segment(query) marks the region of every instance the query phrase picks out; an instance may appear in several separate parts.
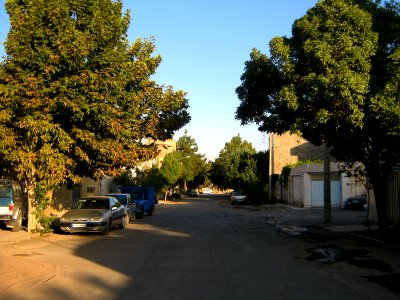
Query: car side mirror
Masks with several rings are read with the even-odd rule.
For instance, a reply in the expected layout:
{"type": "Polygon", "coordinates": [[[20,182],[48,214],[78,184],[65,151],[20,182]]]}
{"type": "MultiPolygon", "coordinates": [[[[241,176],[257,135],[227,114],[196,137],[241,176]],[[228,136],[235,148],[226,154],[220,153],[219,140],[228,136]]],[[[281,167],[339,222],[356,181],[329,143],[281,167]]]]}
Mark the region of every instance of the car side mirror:
{"type": "Polygon", "coordinates": [[[111,209],[112,211],[117,210],[117,206],[112,206],[111,209]]]}

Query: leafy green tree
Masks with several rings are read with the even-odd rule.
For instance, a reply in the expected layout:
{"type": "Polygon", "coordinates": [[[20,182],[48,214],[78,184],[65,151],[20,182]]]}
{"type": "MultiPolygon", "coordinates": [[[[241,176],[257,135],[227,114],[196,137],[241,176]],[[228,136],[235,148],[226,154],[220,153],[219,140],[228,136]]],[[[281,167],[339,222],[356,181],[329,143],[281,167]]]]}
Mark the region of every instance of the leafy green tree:
{"type": "Polygon", "coordinates": [[[263,185],[266,185],[269,181],[269,150],[267,151],[263,151],[257,152],[256,156],[257,166],[257,175],[263,185]]]}
{"type": "MultiPolygon", "coordinates": [[[[238,135],[231,139],[231,141],[225,144],[224,148],[220,151],[219,156],[212,164],[210,172],[210,177],[213,183],[223,188],[230,188],[244,191],[251,198],[256,198],[253,200],[259,200],[260,194],[258,191],[262,190],[261,174],[257,167],[258,165],[258,155],[252,144],[244,140],[238,135]]],[[[268,170],[268,165],[261,166],[261,168],[268,170]]]]}
{"type": "Polygon", "coordinates": [[[117,186],[127,186],[136,185],[135,176],[134,178],[133,174],[131,170],[125,170],[113,178],[113,183],[117,186]]]}
{"type": "Polygon", "coordinates": [[[154,186],[157,192],[161,192],[166,188],[168,184],[167,180],[161,171],[159,167],[153,167],[145,173],[145,175],[142,180],[140,185],[145,186],[154,186]]]}
{"type": "Polygon", "coordinates": [[[202,186],[209,186],[212,184],[210,179],[209,176],[210,171],[211,163],[210,161],[207,161],[203,158],[199,164],[198,167],[198,171],[197,173],[192,180],[188,181],[188,188],[191,189],[196,189],[202,186]]]}
{"type": "MultiPolygon", "coordinates": [[[[35,190],[39,182],[47,191],[66,182],[77,183],[84,176],[99,179],[106,175],[117,175],[122,167],[133,168],[137,162],[145,160],[156,154],[156,148],[151,141],[169,138],[190,120],[187,100],[183,91],[174,91],[172,87],[161,86],[150,79],[161,62],[161,57],[153,55],[155,47],[153,40],[137,40],[130,45],[127,38],[127,31],[130,21],[129,11],[122,13],[122,0],[68,0],[48,1],[44,0],[30,1],[6,0],[6,9],[9,15],[11,27],[5,45],[6,56],[0,67],[0,161],[6,169],[27,184],[30,216],[35,208],[35,190]]],[[[35,227],[30,218],[28,231],[35,227]]]]}
{"type": "Polygon", "coordinates": [[[160,168],[160,172],[166,180],[166,189],[168,190],[178,185],[183,185],[185,192],[188,186],[191,188],[195,188],[204,183],[207,176],[208,165],[203,155],[198,153],[198,146],[194,139],[186,133],[177,140],[177,150],[166,155],[160,168]]]}
{"type": "Polygon", "coordinates": [[[295,21],[292,28],[292,37],[276,37],[270,41],[270,57],[254,49],[245,65],[245,70],[241,78],[242,84],[235,90],[241,102],[236,112],[236,118],[246,124],[254,122],[258,124],[261,131],[280,133],[288,131],[302,134],[304,138],[316,145],[326,143],[337,158],[350,163],[362,162],[365,167],[364,171],[372,185],[375,193],[380,226],[387,222],[384,194],[385,185],[392,167],[400,161],[400,154],[396,146],[400,143],[400,119],[399,98],[400,54],[398,33],[400,32],[399,11],[399,3],[391,1],[381,5],[380,1],[360,0],[321,0],[301,18],[295,21]]]}
{"type": "Polygon", "coordinates": [[[166,198],[169,190],[177,185],[179,181],[182,177],[183,171],[183,164],[180,162],[181,156],[177,151],[170,153],[165,156],[161,167],[160,172],[165,179],[165,198],[166,198]]]}
{"type": "Polygon", "coordinates": [[[193,138],[186,133],[178,139],[177,144],[177,151],[180,155],[180,161],[183,166],[181,177],[183,184],[185,192],[187,191],[187,187],[188,183],[191,188],[195,188],[205,181],[201,182],[200,178],[205,178],[207,173],[207,164],[204,155],[198,153],[198,146],[194,138],[193,138]]]}

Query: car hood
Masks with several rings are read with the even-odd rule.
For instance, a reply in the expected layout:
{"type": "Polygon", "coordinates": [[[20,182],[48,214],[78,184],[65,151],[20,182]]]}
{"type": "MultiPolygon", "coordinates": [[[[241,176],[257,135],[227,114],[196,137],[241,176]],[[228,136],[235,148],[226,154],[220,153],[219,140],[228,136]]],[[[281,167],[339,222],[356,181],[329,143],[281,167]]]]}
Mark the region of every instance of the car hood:
{"type": "Polygon", "coordinates": [[[105,214],[106,210],[102,209],[73,209],[68,211],[61,217],[64,218],[90,218],[101,217],[105,214]]]}

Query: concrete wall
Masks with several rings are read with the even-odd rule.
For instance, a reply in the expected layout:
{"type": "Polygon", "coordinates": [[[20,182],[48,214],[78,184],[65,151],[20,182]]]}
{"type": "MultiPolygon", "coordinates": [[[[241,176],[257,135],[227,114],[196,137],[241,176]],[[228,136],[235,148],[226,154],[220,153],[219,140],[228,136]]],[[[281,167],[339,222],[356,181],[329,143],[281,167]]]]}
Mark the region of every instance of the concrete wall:
{"type": "Polygon", "coordinates": [[[305,173],[304,176],[304,182],[303,180],[304,186],[304,202],[303,206],[306,207],[311,207],[312,191],[312,187],[311,182],[312,184],[312,178],[311,174],[307,173],[305,173]]]}
{"type": "Polygon", "coordinates": [[[302,207],[304,206],[304,200],[305,196],[304,189],[305,186],[304,181],[304,174],[300,174],[302,175],[292,176],[289,178],[288,187],[288,204],[290,205],[302,207]]]}
{"type": "MultiPolygon", "coordinates": [[[[292,205],[303,207],[312,207],[312,180],[323,180],[323,164],[305,164],[303,165],[292,168],[290,175],[288,187],[290,189],[288,203],[292,205]]],[[[341,189],[340,200],[340,207],[344,207],[346,200],[350,197],[363,195],[367,195],[367,191],[361,182],[356,181],[355,178],[349,178],[343,173],[341,173],[337,163],[333,162],[331,164],[331,180],[339,180],[341,189]]]]}
{"type": "MultiPolygon", "coordinates": [[[[286,133],[281,135],[270,133],[270,141],[269,139],[270,147],[270,178],[280,175],[283,167],[289,164],[294,164],[299,161],[310,160],[323,160],[323,146],[315,146],[306,140],[295,134],[286,133]]],[[[271,195],[276,198],[286,201],[295,201],[291,197],[288,191],[280,188],[279,181],[276,181],[273,187],[271,185],[271,195]],[[281,198],[286,195],[287,195],[287,198],[281,198]]],[[[331,161],[336,161],[335,157],[331,157],[331,161]]]]}
{"type": "Polygon", "coordinates": [[[72,203],[72,196],[73,192],[65,187],[57,189],[53,192],[52,199],[52,205],[46,209],[46,214],[49,215],[55,215],[60,217],[65,211],[71,207],[72,203]]]}

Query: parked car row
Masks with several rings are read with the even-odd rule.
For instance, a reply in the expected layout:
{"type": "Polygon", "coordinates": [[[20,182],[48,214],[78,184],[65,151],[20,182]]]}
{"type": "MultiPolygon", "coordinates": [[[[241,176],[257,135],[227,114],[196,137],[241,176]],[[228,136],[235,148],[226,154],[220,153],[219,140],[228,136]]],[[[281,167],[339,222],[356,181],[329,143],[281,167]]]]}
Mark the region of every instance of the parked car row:
{"type": "Polygon", "coordinates": [[[116,198],[126,210],[128,217],[129,222],[134,222],[136,218],[136,208],[137,210],[136,204],[133,200],[130,194],[126,193],[108,193],[110,194],[106,194],[106,196],[110,196],[116,198]]]}
{"type": "Polygon", "coordinates": [[[64,213],[60,219],[59,223],[60,231],[70,233],[85,232],[98,232],[104,234],[108,234],[110,230],[115,227],[124,228],[129,221],[128,213],[125,207],[115,198],[111,196],[94,196],[90,197],[85,197],[76,202],[71,209],[64,213]]]}
{"type": "Polygon", "coordinates": [[[142,218],[145,213],[150,216],[154,213],[156,202],[156,195],[154,187],[120,187],[121,193],[110,193],[103,196],[94,196],[82,198],[74,204],[72,208],[62,215],[58,223],[59,229],[63,232],[71,233],[86,232],[98,232],[104,234],[108,234],[110,230],[115,227],[120,228],[124,228],[129,222],[133,222],[137,219],[142,218]]]}

